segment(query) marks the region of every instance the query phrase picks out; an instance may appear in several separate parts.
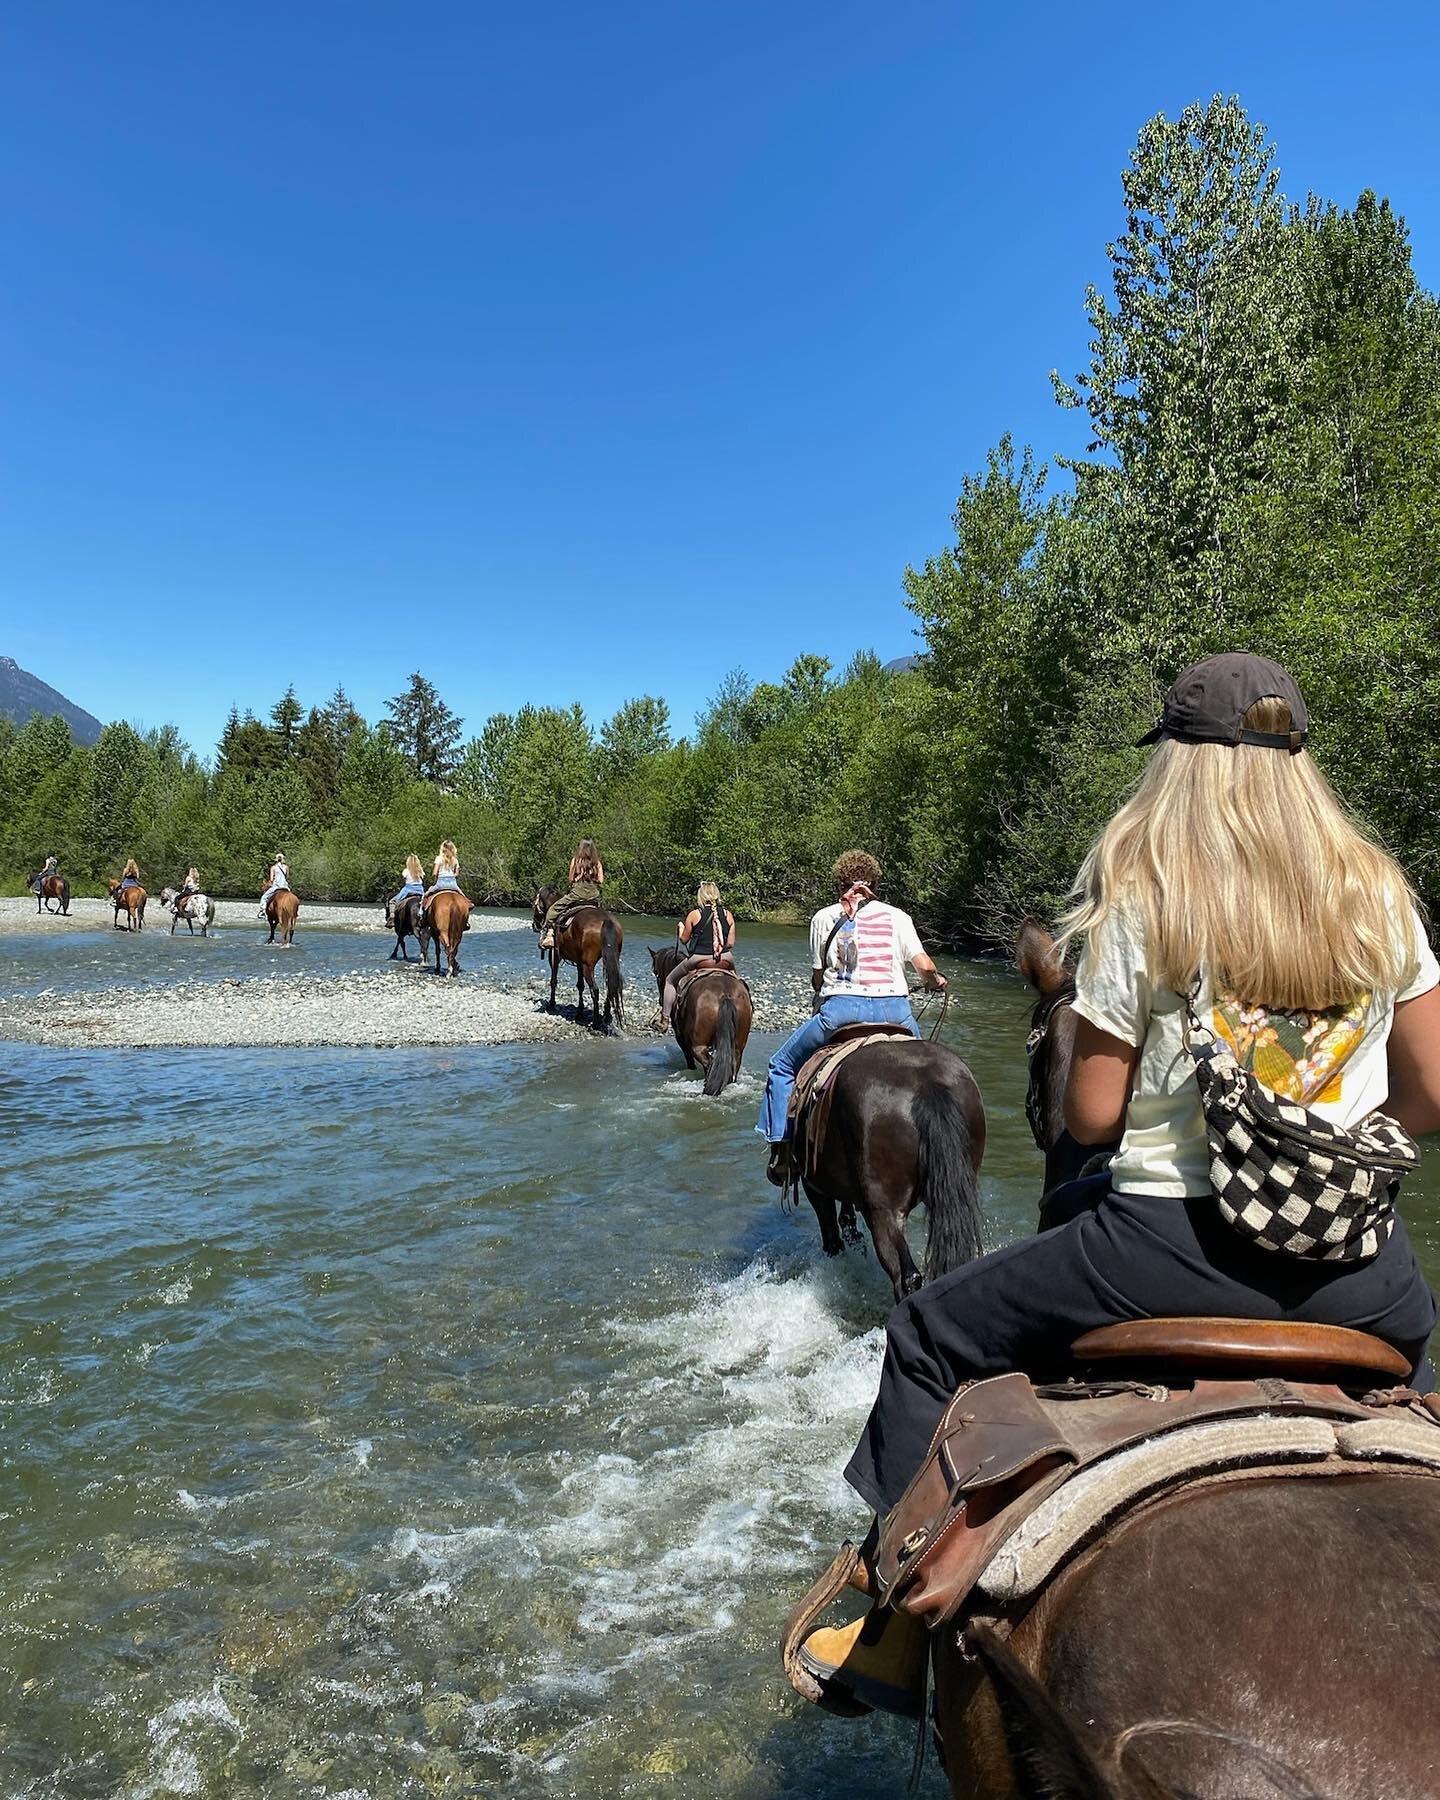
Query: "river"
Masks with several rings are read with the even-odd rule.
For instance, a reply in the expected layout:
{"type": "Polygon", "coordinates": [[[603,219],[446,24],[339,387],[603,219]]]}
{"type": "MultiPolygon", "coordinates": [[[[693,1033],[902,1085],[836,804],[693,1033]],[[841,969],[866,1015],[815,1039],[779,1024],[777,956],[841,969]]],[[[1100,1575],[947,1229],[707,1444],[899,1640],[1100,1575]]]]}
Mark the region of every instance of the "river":
{"type": "MultiPolygon", "coordinates": [[[[671,1044],[633,1029],[628,1038],[437,1049],[83,1050],[0,1043],[7,1255],[0,1279],[0,1506],[5,1528],[0,1599],[0,1788],[6,1795],[316,1797],[693,1795],[868,1800],[905,1791],[911,1735],[894,1720],[831,1721],[794,1700],[780,1678],[774,1645],[786,1609],[842,1536],[865,1523],[838,1475],[874,1390],[889,1288],[872,1255],[824,1259],[811,1213],[781,1214],[752,1127],[773,1030],[753,1038],[742,1082],[708,1102],[671,1044]]],[[[304,928],[284,959],[243,931],[202,942],[101,932],[0,940],[0,996],[237,977],[268,956],[279,981],[381,963],[389,938],[304,928]]],[[[991,1246],[1030,1229],[1039,1164],[1022,1117],[1027,993],[1001,964],[947,962],[956,989],[946,1036],[975,1067],[991,1121],[983,1191],[991,1246]]],[[[744,965],[772,1010],[804,992],[804,934],[755,927],[744,933],[744,965]]],[[[533,940],[518,915],[472,943],[466,980],[537,984],[533,940]]],[[[1427,1267],[1440,1277],[1440,1169],[1433,1156],[1407,1207],[1427,1267]]],[[[664,921],[626,920],[632,1028],[653,1003],[644,943],[666,940],[664,921]]]]}

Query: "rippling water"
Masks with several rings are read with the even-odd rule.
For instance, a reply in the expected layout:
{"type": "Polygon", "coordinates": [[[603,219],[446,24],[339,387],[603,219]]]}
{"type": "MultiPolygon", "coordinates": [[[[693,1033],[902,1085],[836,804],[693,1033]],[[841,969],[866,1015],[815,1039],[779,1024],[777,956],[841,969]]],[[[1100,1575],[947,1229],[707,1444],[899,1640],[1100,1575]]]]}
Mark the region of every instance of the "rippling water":
{"type": "MultiPolygon", "coordinates": [[[[771,1034],[758,1036],[740,1087],[707,1102],[671,1045],[647,1038],[455,1051],[59,1051],[0,1045],[7,1253],[0,1281],[0,1505],[5,1529],[0,1610],[0,1784],[7,1795],[166,1796],[696,1795],[864,1800],[904,1790],[909,1733],[888,1721],[831,1722],[794,1700],[778,1675],[774,1643],[788,1605],[841,1535],[864,1521],[838,1475],[874,1389],[889,1287],[871,1256],[825,1261],[809,1211],[782,1217],[751,1130],[771,1034]]],[[[1038,1165],[1021,1114],[1026,995],[998,965],[960,964],[950,1037],[977,1068],[992,1122],[984,1189],[992,1244],[1028,1229],[1038,1165]]],[[[208,946],[98,936],[4,942],[5,992],[253,972],[258,946],[232,934],[208,946]]],[[[750,931],[746,959],[758,982],[781,994],[805,977],[802,934],[750,931]]],[[[386,944],[312,931],[287,966],[363,968],[386,944]]],[[[1408,1207],[1433,1275],[1440,1190],[1433,1164],[1408,1207]]],[[[627,924],[627,978],[650,1001],[644,923],[627,924]]],[[[533,957],[533,938],[486,935],[475,963],[533,957]]]]}

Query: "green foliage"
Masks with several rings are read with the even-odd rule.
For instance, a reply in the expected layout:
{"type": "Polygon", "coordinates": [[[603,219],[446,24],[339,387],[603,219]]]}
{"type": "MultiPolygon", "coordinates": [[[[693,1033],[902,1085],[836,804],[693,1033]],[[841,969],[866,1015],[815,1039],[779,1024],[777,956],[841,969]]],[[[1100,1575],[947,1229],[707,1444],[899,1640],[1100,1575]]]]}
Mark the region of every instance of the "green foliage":
{"type": "Polygon", "coordinates": [[[1056,395],[1090,419],[1090,453],[1060,464],[1061,481],[1007,436],[960,485],[951,542],[903,577],[925,653],[915,669],[891,673],[863,652],[838,676],[823,656],[801,655],[777,682],[726,673],[687,737],[675,742],[665,701],[642,694],[592,731],[580,706],[497,713],[460,749],[461,723],[419,673],[372,728],[343,693],[305,715],[291,688],[263,723],[232,708],[209,771],[169,734],[108,725],[92,752],[75,748],[59,719],[0,726],[0,861],[19,874],[55,849],[72,879],[94,877],[134,852],[158,885],[194,860],[219,891],[253,892],[274,849],[287,850],[299,887],[317,897],[377,898],[394,890],[405,855],[456,839],[468,888],[480,900],[527,900],[536,885],[560,877],[579,835],[598,839],[615,899],[678,911],[709,876],[740,912],[803,914],[828,895],[827,865],[848,845],[872,847],[887,868],[887,888],[936,938],[1004,938],[1022,912],[1056,908],[1090,840],[1143,766],[1134,740],[1153,720],[1162,687],[1187,660],[1243,645],[1286,660],[1311,698],[1314,751],[1348,798],[1401,855],[1433,907],[1440,903],[1440,441],[1440,305],[1415,282],[1404,220],[1368,191],[1348,210],[1318,199],[1286,204],[1265,130],[1221,97],[1145,124],[1123,176],[1123,226],[1111,247],[1108,294],[1089,290],[1090,366],[1056,395]]]}

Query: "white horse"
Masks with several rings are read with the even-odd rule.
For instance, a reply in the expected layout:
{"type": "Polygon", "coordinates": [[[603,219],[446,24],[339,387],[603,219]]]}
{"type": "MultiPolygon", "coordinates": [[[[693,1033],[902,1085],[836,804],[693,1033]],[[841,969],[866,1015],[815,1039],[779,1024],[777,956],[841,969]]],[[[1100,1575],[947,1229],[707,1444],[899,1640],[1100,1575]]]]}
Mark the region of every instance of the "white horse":
{"type": "Polygon", "coordinates": [[[172,913],[171,935],[175,934],[176,926],[181,919],[185,920],[192,936],[198,921],[201,937],[208,937],[208,930],[216,915],[216,905],[206,894],[198,893],[182,898],[177,890],[167,887],[161,891],[160,903],[172,913]]]}

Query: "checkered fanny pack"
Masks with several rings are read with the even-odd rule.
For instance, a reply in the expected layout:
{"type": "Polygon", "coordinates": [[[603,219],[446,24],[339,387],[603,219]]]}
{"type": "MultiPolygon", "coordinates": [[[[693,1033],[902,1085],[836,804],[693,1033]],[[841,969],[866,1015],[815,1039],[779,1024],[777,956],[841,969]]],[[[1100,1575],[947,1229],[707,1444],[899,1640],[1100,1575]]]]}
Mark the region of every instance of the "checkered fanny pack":
{"type": "Polygon", "coordinates": [[[1186,1046],[1194,1061],[1209,1146],[1211,1185],[1222,1217],[1245,1237],[1264,1249],[1316,1260],[1360,1262],[1376,1255],[1394,1230],[1396,1197],[1403,1175],[1419,1164],[1418,1146],[1398,1122],[1377,1109],[1347,1129],[1277,1095],[1238,1063],[1226,1044],[1199,1022],[1191,995],[1186,1046]]]}

